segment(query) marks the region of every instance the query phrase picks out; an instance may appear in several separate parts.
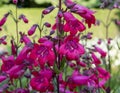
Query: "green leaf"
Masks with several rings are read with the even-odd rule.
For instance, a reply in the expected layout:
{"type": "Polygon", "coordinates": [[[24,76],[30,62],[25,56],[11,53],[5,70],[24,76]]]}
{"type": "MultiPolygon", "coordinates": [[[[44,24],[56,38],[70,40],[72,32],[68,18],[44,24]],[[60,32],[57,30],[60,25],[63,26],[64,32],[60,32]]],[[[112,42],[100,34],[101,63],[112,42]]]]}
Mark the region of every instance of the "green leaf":
{"type": "Polygon", "coordinates": [[[64,68],[66,62],[66,58],[64,57],[63,56],[60,66],[60,67],[61,72],[64,68]]]}

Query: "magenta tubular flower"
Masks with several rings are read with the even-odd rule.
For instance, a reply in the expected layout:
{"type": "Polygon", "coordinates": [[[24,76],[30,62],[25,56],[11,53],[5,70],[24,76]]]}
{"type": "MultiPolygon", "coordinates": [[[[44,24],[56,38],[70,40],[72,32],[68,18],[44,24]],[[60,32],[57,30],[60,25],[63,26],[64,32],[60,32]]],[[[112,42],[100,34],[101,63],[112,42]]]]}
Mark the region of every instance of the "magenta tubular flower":
{"type": "Polygon", "coordinates": [[[11,42],[11,49],[12,55],[17,55],[17,52],[15,43],[12,39],[11,42]]]}
{"type": "Polygon", "coordinates": [[[29,29],[28,34],[30,36],[34,34],[36,29],[38,25],[36,24],[35,24],[29,29]]]}
{"type": "Polygon", "coordinates": [[[49,28],[51,27],[51,24],[47,22],[44,24],[44,25],[49,28]]]}
{"type": "Polygon", "coordinates": [[[38,76],[35,77],[30,80],[30,84],[33,89],[38,91],[41,92],[46,92],[48,90],[49,86],[50,83],[46,77],[38,76]]]}
{"type": "Polygon", "coordinates": [[[65,23],[64,29],[67,33],[69,30],[71,35],[75,35],[78,31],[83,32],[81,31],[85,30],[85,26],[81,23],[83,22],[81,22],[77,19],[69,12],[65,12],[63,15],[65,20],[66,20],[66,25],[65,23]]]}
{"type": "Polygon", "coordinates": [[[12,67],[12,68],[5,72],[8,74],[9,74],[11,80],[14,79],[20,78],[24,73],[26,71],[24,70],[22,65],[15,65],[13,66],[12,67]]]}
{"type": "Polygon", "coordinates": [[[28,20],[25,15],[21,14],[19,18],[20,19],[21,19],[25,22],[23,23],[28,23],[28,20]]]}
{"type": "Polygon", "coordinates": [[[0,38],[0,44],[2,44],[6,45],[8,43],[4,40],[6,40],[7,36],[4,36],[0,38]]]}
{"type": "Polygon", "coordinates": [[[7,79],[7,77],[2,75],[0,75],[0,83],[5,80],[7,79]]]}
{"type": "Polygon", "coordinates": [[[93,62],[96,66],[97,65],[101,64],[100,58],[99,60],[96,55],[92,52],[92,56],[91,54],[93,61],[93,62]]]}
{"type": "Polygon", "coordinates": [[[28,36],[20,32],[21,37],[20,42],[23,43],[24,41],[25,45],[28,45],[32,43],[31,40],[27,37],[28,36]]]}
{"type": "MultiPolygon", "coordinates": [[[[19,65],[23,64],[24,63],[25,65],[27,58],[28,60],[28,55],[31,51],[33,48],[33,46],[32,45],[28,45],[27,47],[27,45],[24,47],[23,48],[18,55],[16,59],[16,64],[19,65]]],[[[29,59],[29,64],[31,62],[29,59]]]]}
{"type": "Polygon", "coordinates": [[[34,45],[34,49],[31,51],[30,58],[34,60],[38,59],[39,63],[41,67],[41,69],[42,67],[43,69],[46,62],[49,66],[53,66],[54,64],[55,59],[55,55],[52,49],[53,44],[52,43],[52,42],[48,40],[44,42],[39,45],[37,44],[34,45]]]}
{"type": "Polygon", "coordinates": [[[88,25],[89,29],[91,26],[91,24],[95,24],[95,20],[96,20],[93,14],[95,13],[91,10],[90,10],[87,8],[83,6],[77,4],[73,2],[71,1],[73,0],[65,0],[65,5],[69,8],[70,8],[71,11],[77,14],[78,14],[85,19],[85,21],[88,25]]]}
{"type": "Polygon", "coordinates": [[[95,45],[95,49],[99,54],[100,52],[101,57],[104,58],[105,58],[107,53],[100,48],[96,46],[95,45]]]}
{"type": "Polygon", "coordinates": [[[78,85],[87,85],[88,82],[90,77],[88,76],[84,76],[80,75],[82,76],[73,76],[72,79],[73,82],[78,85]]]}
{"type": "Polygon", "coordinates": [[[6,72],[7,71],[12,68],[15,64],[15,61],[14,56],[9,56],[8,58],[4,57],[2,57],[2,63],[1,70],[6,72]]]}
{"type": "Polygon", "coordinates": [[[96,21],[94,14],[93,16],[94,12],[91,10],[90,10],[87,8],[83,6],[76,4],[75,6],[71,8],[71,12],[72,11],[78,14],[85,19],[85,21],[88,25],[89,29],[91,26],[91,24],[95,24],[95,20],[96,21]]]}
{"type": "Polygon", "coordinates": [[[97,67],[97,71],[99,72],[99,78],[101,78],[107,80],[110,78],[110,73],[104,69],[100,67],[97,67]]]}
{"type": "Polygon", "coordinates": [[[64,56],[69,60],[75,60],[79,59],[80,56],[85,53],[84,47],[79,43],[79,39],[77,37],[69,36],[67,37],[66,37],[62,45],[60,46],[59,53],[64,56]]]}
{"type": "Polygon", "coordinates": [[[9,14],[9,13],[5,14],[4,16],[0,21],[0,26],[3,26],[5,23],[9,14]]]}
{"type": "Polygon", "coordinates": [[[42,14],[46,15],[47,14],[48,14],[53,11],[55,7],[53,6],[51,6],[42,11],[42,14]]]}
{"type": "Polygon", "coordinates": [[[42,75],[40,76],[45,77],[49,80],[51,80],[53,75],[53,71],[49,69],[42,69],[41,71],[40,69],[39,75],[42,75]]]}

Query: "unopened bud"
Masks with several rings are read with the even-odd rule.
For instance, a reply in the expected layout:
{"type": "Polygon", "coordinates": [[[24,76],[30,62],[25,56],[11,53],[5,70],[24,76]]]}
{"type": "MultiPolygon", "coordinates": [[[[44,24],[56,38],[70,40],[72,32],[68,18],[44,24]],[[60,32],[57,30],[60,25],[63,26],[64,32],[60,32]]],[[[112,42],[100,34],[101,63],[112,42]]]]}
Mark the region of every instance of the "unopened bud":
{"type": "Polygon", "coordinates": [[[42,15],[43,13],[45,15],[50,13],[51,11],[52,13],[52,9],[53,11],[55,7],[53,6],[51,6],[42,11],[42,15]]]}

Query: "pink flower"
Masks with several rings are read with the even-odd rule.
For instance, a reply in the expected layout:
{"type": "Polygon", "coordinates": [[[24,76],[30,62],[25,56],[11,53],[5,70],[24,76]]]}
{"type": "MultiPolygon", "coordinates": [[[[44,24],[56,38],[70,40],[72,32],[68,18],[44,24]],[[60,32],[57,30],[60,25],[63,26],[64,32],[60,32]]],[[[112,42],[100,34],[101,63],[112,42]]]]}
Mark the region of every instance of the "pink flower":
{"type": "Polygon", "coordinates": [[[94,46],[96,51],[99,53],[100,53],[100,54],[102,58],[106,57],[106,55],[107,53],[100,48],[96,46],[94,46]]]}
{"type": "Polygon", "coordinates": [[[6,45],[8,43],[4,40],[8,37],[6,36],[4,36],[0,38],[0,44],[2,44],[6,45]]]}
{"type": "Polygon", "coordinates": [[[34,34],[36,29],[38,25],[36,24],[34,24],[28,31],[28,35],[30,36],[34,34]]]}
{"type": "Polygon", "coordinates": [[[9,14],[9,13],[5,14],[4,16],[0,21],[0,26],[3,26],[5,23],[9,14]]]}
{"type": "Polygon", "coordinates": [[[5,80],[7,79],[7,77],[2,75],[0,75],[0,83],[5,80]]]}
{"type": "Polygon", "coordinates": [[[38,91],[41,92],[46,92],[48,90],[49,86],[50,83],[46,77],[38,76],[35,77],[30,80],[30,84],[33,89],[38,91]]]}
{"type": "Polygon", "coordinates": [[[69,12],[65,12],[63,15],[65,20],[66,20],[66,25],[65,23],[64,29],[67,33],[69,30],[71,35],[75,35],[78,31],[83,32],[81,31],[85,30],[85,26],[77,19],[69,12]]]}
{"type": "Polygon", "coordinates": [[[88,82],[90,77],[88,76],[79,75],[77,76],[73,76],[72,79],[73,83],[75,83],[77,85],[87,85],[88,82]]]}
{"type": "Polygon", "coordinates": [[[66,37],[62,45],[60,46],[59,53],[64,56],[69,60],[77,60],[81,55],[85,53],[84,47],[79,43],[79,39],[76,37],[75,37],[70,36],[66,37]]]}
{"type": "Polygon", "coordinates": [[[53,45],[51,41],[47,40],[48,41],[45,41],[39,45],[37,44],[34,45],[34,49],[31,51],[30,58],[34,60],[37,60],[39,63],[42,69],[44,66],[46,62],[49,66],[53,66],[54,65],[55,57],[54,53],[52,49],[53,45]]]}
{"type": "Polygon", "coordinates": [[[13,3],[16,4],[18,3],[18,0],[13,0],[13,3]]]}
{"type": "Polygon", "coordinates": [[[11,40],[11,49],[12,55],[17,55],[17,48],[15,44],[14,40],[11,40]]]}
{"type": "Polygon", "coordinates": [[[92,52],[92,56],[91,54],[93,61],[93,62],[96,66],[97,65],[101,64],[100,58],[99,60],[96,55],[92,52]]]}
{"type": "Polygon", "coordinates": [[[8,75],[9,73],[10,79],[15,79],[19,78],[23,75],[25,71],[22,65],[13,65],[15,66],[11,66],[13,67],[6,72],[8,75]]]}
{"type": "Polygon", "coordinates": [[[16,63],[17,65],[20,65],[20,64],[26,64],[27,63],[27,64],[31,64],[31,62],[32,60],[28,58],[29,56],[28,56],[32,49],[33,49],[33,45],[32,44],[31,45],[27,45],[23,47],[23,48],[18,55],[16,59],[16,63]],[[29,60],[29,61],[28,60],[29,60]],[[31,60],[31,61],[30,61],[31,60]],[[28,61],[28,62],[27,61],[28,61]]]}
{"type": "Polygon", "coordinates": [[[89,29],[91,26],[91,24],[95,24],[95,20],[96,20],[93,14],[95,13],[91,10],[90,10],[87,8],[83,6],[79,5],[75,3],[70,0],[65,0],[65,3],[68,8],[70,8],[71,11],[78,14],[85,19],[85,21],[88,25],[89,29]]]}
{"type": "Polygon", "coordinates": [[[104,69],[100,67],[97,67],[97,71],[99,72],[99,76],[100,78],[108,80],[110,77],[110,73],[104,69]]]}
{"type": "Polygon", "coordinates": [[[20,42],[23,43],[24,41],[25,45],[28,45],[32,43],[30,39],[29,39],[27,35],[26,35],[21,32],[20,31],[21,39],[20,37],[20,42]]]}
{"type": "Polygon", "coordinates": [[[7,57],[2,57],[2,63],[1,70],[6,72],[7,71],[12,68],[15,64],[15,61],[14,56],[11,56],[7,57]]]}
{"type": "Polygon", "coordinates": [[[23,23],[28,23],[28,20],[25,15],[21,14],[19,18],[20,19],[21,19],[25,22],[23,23]]]}

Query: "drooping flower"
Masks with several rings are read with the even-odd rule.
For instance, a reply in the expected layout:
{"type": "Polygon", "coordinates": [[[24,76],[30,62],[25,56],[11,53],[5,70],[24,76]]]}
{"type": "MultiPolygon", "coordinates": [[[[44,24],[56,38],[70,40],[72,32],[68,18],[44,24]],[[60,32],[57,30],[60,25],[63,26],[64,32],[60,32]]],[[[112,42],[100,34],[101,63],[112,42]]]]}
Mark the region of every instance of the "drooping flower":
{"type": "Polygon", "coordinates": [[[101,64],[101,62],[99,58],[97,58],[97,57],[92,51],[92,56],[91,54],[93,61],[93,62],[96,66],[97,65],[101,64]]]}
{"type": "Polygon", "coordinates": [[[81,55],[85,53],[85,51],[83,45],[82,46],[79,42],[79,39],[77,37],[69,36],[67,37],[66,37],[62,45],[61,45],[59,49],[59,53],[64,56],[69,60],[77,60],[81,55]]]}
{"type": "Polygon", "coordinates": [[[11,40],[11,49],[12,55],[17,55],[17,48],[15,44],[14,40],[11,40]]]}
{"type": "Polygon", "coordinates": [[[2,75],[0,75],[0,83],[5,80],[7,79],[7,77],[2,75]]]}
{"type": "Polygon", "coordinates": [[[35,24],[28,30],[28,35],[30,36],[34,34],[36,29],[38,26],[39,25],[35,24]]]}
{"type": "Polygon", "coordinates": [[[94,46],[95,50],[99,53],[100,53],[100,54],[102,58],[106,57],[107,53],[100,48],[96,46],[94,46]]]}
{"type": "Polygon", "coordinates": [[[54,51],[53,53],[52,47],[53,45],[51,41],[47,40],[43,42],[39,45],[37,44],[34,45],[34,48],[31,52],[30,57],[31,59],[36,60],[36,58],[39,63],[42,69],[44,66],[46,62],[49,66],[53,66],[55,58],[54,51]]]}
{"type": "Polygon", "coordinates": [[[78,85],[87,85],[88,82],[90,77],[89,76],[85,76],[81,75],[82,76],[73,76],[72,79],[73,82],[78,85]]]}
{"type": "Polygon", "coordinates": [[[10,13],[6,13],[2,19],[0,21],[0,26],[3,26],[5,23],[9,14],[10,13]]]}
{"type": "Polygon", "coordinates": [[[55,7],[53,6],[51,6],[47,8],[42,11],[42,14],[46,15],[47,14],[48,14],[53,11],[55,7]]]}
{"type": "Polygon", "coordinates": [[[6,34],[4,37],[3,35],[0,39],[0,44],[2,44],[6,45],[8,43],[4,40],[7,38],[6,34]]]}
{"type": "Polygon", "coordinates": [[[6,57],[2,57],[2,63],[1,70],[6,72],[7,71],[12,68],[15,64],[15,61],[14,56],[10,55],[12,56],[6,57]]]}
{"type": "Polygon", "coordinates": [[[64,26],[64,31],[68,32],[69,30],[70,32],[71,33],[69,34],[74,35],[79,31],[81,32],[85,30],[85,26],[81,23],[83,22],[81,22],[77,19],[69,12],[65,12],[63,15],[64,18],[66,22],[64,26]]]}
{"type": "Polygon", "coordinates": [[[28,23],[28,20],[25,15],[21,14],[19,17],[19,19],[21,19],[25,22],[23,23],[28,23]]]}
{"type": "Polygon", "coordinates": [[[31,62],[32,60],[27,57],[30,57],[28,56],[32,49],[33,49],[33,45],[32,44],[30,44],[23,47],[23,48],[18,55],[16,59],[16,63],[17,65],[21,65],[21,64],[31,64],[31,62]],[[28,60],[29,60],[29,61],[28,60]],[[31,61],[30,60],[31,60],[31,61]],[[28,61],[28,62],[27,62],[28,61]]]}
{"type": "Polygon", "coordinates": [[[24,41],[25,45],[28,45],[32,43],[30,39],[29,40],[28,36],[21,32],[20,31],[21,39],[20,37],[20,42],[23,43],[24,41]]]}
{"type": "Polygon", "coordinates": [[[13,67],[7,71],[6,72],[9,76],[11,80],[14,79],[20,78],[24,73],[25,72],[24,67],[23,65],[13,65],[15,66],[11,66],[13,67]]]}
{"type": "Polygon", "coordinates": [[[70,0],[65,0],[65,3],[68,8],[70,8],[71,11],[77,14],[78,14],[85,19],[85,21],[88,25],[89,29],[91,26],[91,24],[95,24],[95,20],[96,20],[93,14],[95,13],[91,10],[83,6],[79,5],[75,3],[70,0]],[[70,7],[71,6],[73,7],[70,7]]]}

